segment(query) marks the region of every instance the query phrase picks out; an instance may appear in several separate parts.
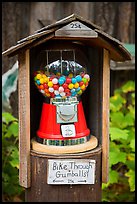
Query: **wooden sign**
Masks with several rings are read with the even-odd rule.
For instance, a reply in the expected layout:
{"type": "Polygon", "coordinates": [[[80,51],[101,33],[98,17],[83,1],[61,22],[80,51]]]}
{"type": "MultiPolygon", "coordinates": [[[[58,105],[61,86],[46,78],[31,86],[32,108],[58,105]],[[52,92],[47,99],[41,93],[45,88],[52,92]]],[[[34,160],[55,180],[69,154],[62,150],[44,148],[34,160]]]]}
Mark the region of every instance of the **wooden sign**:
{"type": "Polygon", "coordinates": [[[98,37],[98,36],[97,32],[96,32],[90,28],[78,21],[74,21],[65,26],[61,28],[56,31],[55,32],[55,36],[62,36],[77,37],[87,37],[85,38],[90,37],[88,38],[92,37],[96,37],[94,38],[98,37]]]}
{"type": "Polygon", "coordinates": [[[59,159],[61,160],[55,160],[49,159],[48,162],[48,168],[47,183],[50,184],[94,184],[95,182],[95,160],[87,159],[73,159],[69,160],[65,159],[66,160],[59,159]]]}

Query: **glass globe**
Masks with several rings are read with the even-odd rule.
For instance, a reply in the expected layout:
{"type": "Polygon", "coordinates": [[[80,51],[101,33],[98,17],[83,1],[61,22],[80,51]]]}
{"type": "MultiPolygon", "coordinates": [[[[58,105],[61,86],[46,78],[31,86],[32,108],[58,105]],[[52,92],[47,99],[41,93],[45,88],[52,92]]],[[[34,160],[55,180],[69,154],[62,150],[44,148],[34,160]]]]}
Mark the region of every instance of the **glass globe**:
{"type": "Polygon", "coordinates": [[[45,66],[43,70],[39,70],[34,73],[34,80],[35,84],[40,92],[46,97],[53,98],[58,98],[75,97],[79,96],[84,92],[88,85],[90,80],[90,77],[85,67],[83,67],[79,64],[73,61],[63,60],[57,60],[45,66]]]}

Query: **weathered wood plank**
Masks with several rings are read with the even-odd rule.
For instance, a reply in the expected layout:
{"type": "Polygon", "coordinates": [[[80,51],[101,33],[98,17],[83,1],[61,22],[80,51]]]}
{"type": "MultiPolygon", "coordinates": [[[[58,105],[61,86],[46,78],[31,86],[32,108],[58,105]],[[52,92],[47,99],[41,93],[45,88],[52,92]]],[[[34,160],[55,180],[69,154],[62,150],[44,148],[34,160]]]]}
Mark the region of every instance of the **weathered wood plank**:
{"type": "Polygon", "coordinates": [[[23,52],[19,54],[19,81],[18,79],[19,85],[19,159],[20,163],[19,170],[19,179],[20,185],[26,188],[30,187],[30,91],[29,86],[30,88],[29,81],[29,50],[26,50],[26,52],[23,52]]]}
{"type": "Polygon", "coordinates": [[[102,107],[102,181],[103,183],[107,183],[108,182],[109,166],[109,161],[108,163],[109,155],[109,107],[110,89],[110,67],[109,62],[110,64],[109,54],[108,50],[104,49],[103,58],[103,90],[102,107]]]}
{"type": "MultiPolygon", "coordinates": [[[[51,159],[56,158],[54,159],[60,158],[58,159],[66,158],[70,158],[70,157],[75,159],[78,158],[82,158],[80,157],[84,158],[87,158],[87,152],[72,153],[66,154],[67,153],[63,154],[53,154],[49,153],[51,154],[46,153],[38,152],[34,150],[31,149],[31,153],[29,153],[33,156],[38,156],[40,157],[53,158],[51,159]]],[[[102,149],[101,150],[101,145],[98,146],[98,147],[92,150],[88,151],[88,155],[89,157],[94,155],[95,154],[100,154],[100,153],[102,149]]]]}
{"type": "MultiPolygon", "coordinates": [[[[95,184],[89,184],[85,185],[81,184],[71,185],[73,184],[67,185],[51,185],[47,184],[47,174],[48,160],[49,156],[45,154],[41,155],[39,154],[31,155],[32,167],[33,171],[32,172],[31,178],[32,180],[32,184],[30,188],[26,189],[26,202],[32,201],[39,202],[100,202],[101,200],[101,174],[100,170],[101,166],[101,150],[99,147],[97,151],[91,154],[92,151],[85,152],[83,156],[76,153],[74,157],[77,159],[81,159],[85,158],[92,159],[96,161],[95,172],[95,184]]],[[[67,157],[61,154],[62,155],[59,155],[64,161],[67,157]]],[[[67,158],[71,160],[73,158],[69,155],[68,154],[67,158]]],[[[58,157],[52,155],[53,160],[54,159],[58,157]]]]}
{"type": "Polygon", "coordinates": [[[35,34],[34,36],[30,36],[26,38],[19,41],[17,45],[11,47],[2,53],[3,57],[4,56],[8,55],[9,57],[14,55],[18,54],[20,50],[25,48],[26,50],[28,47],[32,47],[35,46],[39,43],[39,44],[42,43],[43,42],[43,38],[42,37],[45,35],[47,35],[45,39],[44,37],[44,41],[46,41],[53,37],[55,35],[52,32],[54,31],[52,30],[48,31],[43,32],[45,33],[39,34],[35,34]],[[41,43],[41,38],[42,38],[42,42],[41,43]],[[50,34],[51,32],[51,36],[50,34]],[[39,38],[39,42],[38,41],[39,38]]]}

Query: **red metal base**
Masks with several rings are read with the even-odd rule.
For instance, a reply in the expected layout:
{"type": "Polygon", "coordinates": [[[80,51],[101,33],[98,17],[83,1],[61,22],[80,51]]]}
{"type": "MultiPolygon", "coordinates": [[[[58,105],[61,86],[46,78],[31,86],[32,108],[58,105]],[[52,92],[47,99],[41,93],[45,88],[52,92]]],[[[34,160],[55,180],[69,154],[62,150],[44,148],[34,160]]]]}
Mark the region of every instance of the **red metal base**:
{"type": "MultiPolygon", "coordinates": [[[[51,104],[43,103],[41,118],[40,123],[39,129],[37,132],[38,137],[45,139],[53,139],[57,140],[57,139],[61,140],[72,139],[70,138],[74,139],[74,137],[65,138],[61,135],[61,131],[60,124],[59,125],[56,121],[56,106],[51,104]]],[[[75,138],[79,138],[84,137],[90,135],[90,131],[87,127],[87,126],[86,122],[83,108],[82,103],[83,102],[79,102],[77,109],[78,111],[78,122],[74,122],[76,133],[76,134],[75,138]]]]}

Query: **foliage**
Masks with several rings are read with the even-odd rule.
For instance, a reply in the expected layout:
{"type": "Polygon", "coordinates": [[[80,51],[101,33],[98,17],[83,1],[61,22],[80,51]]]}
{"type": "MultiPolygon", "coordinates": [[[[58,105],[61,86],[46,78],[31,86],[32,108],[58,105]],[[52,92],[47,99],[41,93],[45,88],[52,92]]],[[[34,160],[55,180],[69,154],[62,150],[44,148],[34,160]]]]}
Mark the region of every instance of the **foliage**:
{"type": "Polygon", "coordinates": [[[114,92],[114,96],[110,97],[110,141],[109,164],[109,182],[106,184],[102,184],[102,201],[107,202],[126,202],[135,201],[135,81],[129,81],[114,92]]]}
{"type": "MultiPolygon", "coordinates": [[[[126,202],[135,200],[135,123],[135,84],[133,81],[129,81],[124,85],[115,91],[114,95],[110,99],[110,141],[109,164],[109,182],[106,184],[102,184],[102,201],[107,202],[126,202]]],[[[2,115],[2,179],[3,197],[3,201],[22,201],[24,198],[24,190],[19,184],[18,172],[19,168],[19,163],[18,140],[18,120],[9,113],[5,112],[2,115]]]]}
{"type": "Polygon", "coordinates": [[[21,197],[24,191],[24,190],[19,184],[19,176],[18,178],[19,172],[19,160],[18,141],[18,120],[8,112],[3,112],[2,115],[2,186],[3,192],[2,197],[3,195],[3,201],[21,201],[21,197]]]}

